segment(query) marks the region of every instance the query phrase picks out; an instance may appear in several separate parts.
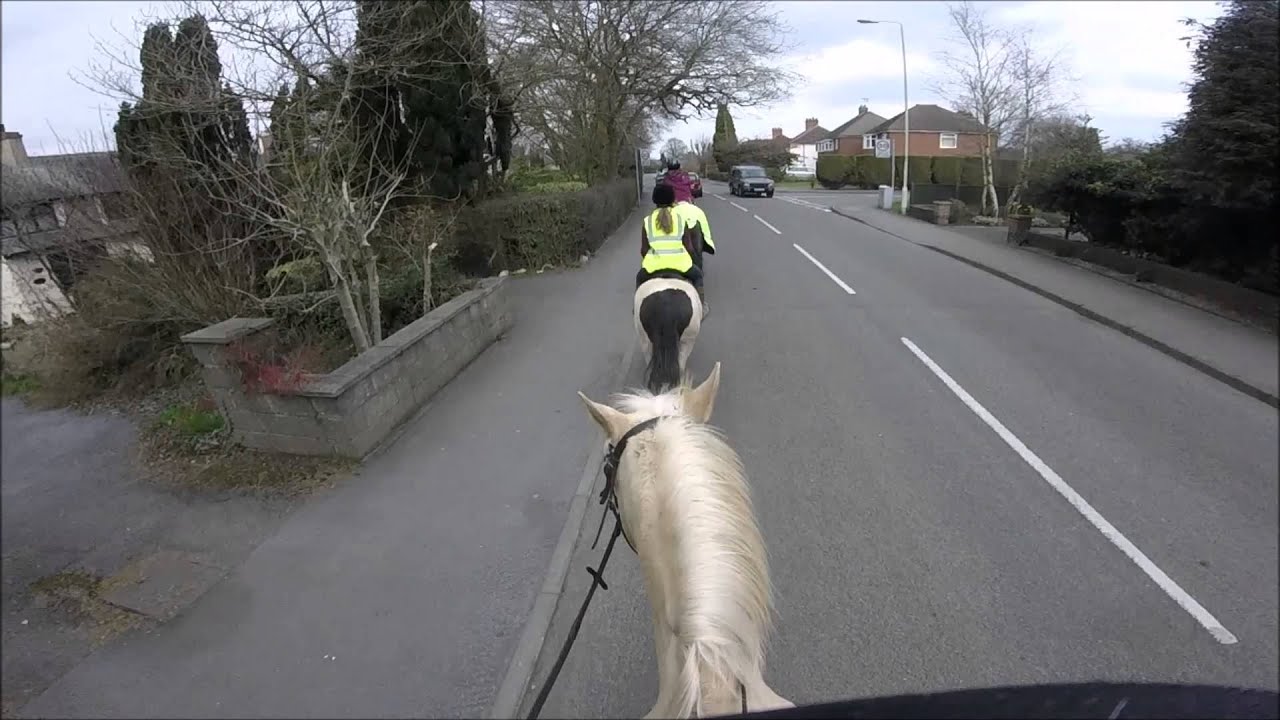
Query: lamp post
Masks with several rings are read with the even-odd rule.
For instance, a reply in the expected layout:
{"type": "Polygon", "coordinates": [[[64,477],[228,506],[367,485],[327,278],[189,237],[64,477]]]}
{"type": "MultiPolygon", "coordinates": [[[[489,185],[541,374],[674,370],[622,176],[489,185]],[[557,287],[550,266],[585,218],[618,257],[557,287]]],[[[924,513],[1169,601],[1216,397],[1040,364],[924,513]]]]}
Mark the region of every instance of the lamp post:
{"type": "Polygon", "coordinates": [[[903,63],[904,125],[903,169],[902,182],[901,214],[906,215],[909,204],[908,174],[909,162],[909,135],[910,131],[909,116],[907,69],[904,28],[901,22],[893,21],[860,19],[856,21],[861,24],[893,24],[899,27],[903,63]]]}

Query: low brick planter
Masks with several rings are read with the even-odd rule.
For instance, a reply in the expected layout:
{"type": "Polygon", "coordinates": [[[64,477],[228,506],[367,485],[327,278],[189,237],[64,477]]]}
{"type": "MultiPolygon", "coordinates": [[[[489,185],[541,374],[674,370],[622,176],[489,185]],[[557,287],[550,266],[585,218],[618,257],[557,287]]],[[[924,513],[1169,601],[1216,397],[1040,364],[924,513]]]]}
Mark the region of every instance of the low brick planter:
{"type": "Polygon", "coordinates": [[[505,277],[483,279],[476,288],[448,302],[405,327],[332,372],[306,377],[296,389],[279,393],[247,391],[236,365],[231,347],[267,333],[274,321],[267,318],[235,318],[198,330],[181,338],[201,364],[203,378],[238,441],[251,448],[305,455],[335,455],[361,459],[513,325],[505,277]]]}
{"type": "Polygon", "coordinates": [[[928,204],[913,204],[908,207],[908,217],[939,225],[950,225],[951,211],[951,201],[936,201],[928,204]]]}

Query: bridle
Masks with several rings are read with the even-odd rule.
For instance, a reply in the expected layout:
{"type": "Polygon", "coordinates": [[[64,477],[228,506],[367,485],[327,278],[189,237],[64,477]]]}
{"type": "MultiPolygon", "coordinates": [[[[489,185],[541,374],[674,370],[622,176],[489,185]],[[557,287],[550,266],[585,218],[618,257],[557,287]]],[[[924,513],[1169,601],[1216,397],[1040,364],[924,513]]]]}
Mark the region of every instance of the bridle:
{"type": "MultiPolygon", "coordinates": [[[[604,487],[599,496],[599,504],[605,505],[606,512],[602,513],[599,526],[591,547],[594,551],[598,543],[606,516],[611,514],[614,519],[614,528],[597,568],[588,567],[587,572],[594,578],[583,603],[570,629],[565,643],[535,701],[528,716],[528,720],[537,720],[581,627],[582,621],[597,587],[607,591],[608,587],[603,577],[603,572],[617,539],[621,535],[635,553],[635,546],[626,535],[622,525],[616,490],[616,477],[622,457],[629,441],[639,434],[653,428],[661,420],[670,416],[657,416],[641,422],[631,428],[615,443],[610,444],[603,460],[601,470],[605,480],[604,487]]],[[[739,681],[742,703],[742,713],[747,714],[745,686],[739,681]]]]}

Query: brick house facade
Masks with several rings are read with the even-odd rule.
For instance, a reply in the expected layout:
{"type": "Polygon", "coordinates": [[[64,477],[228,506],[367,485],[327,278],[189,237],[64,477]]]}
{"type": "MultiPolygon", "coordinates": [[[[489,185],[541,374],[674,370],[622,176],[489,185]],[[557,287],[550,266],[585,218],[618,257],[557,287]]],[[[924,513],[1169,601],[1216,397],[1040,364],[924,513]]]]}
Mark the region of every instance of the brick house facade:
{"type": "MultiPolygon", "coordinates": [[[[910,110],[911,127],[909,152],[912,157],[946,157],[950,156],[973,157],[981,154],[987,133],[984,127],[967,115],[947,110],[936,105],[915,105],[910,110]]],[[[863,135],[847,135],[830,139],[819,151],[848,156],[874,155],[874,140],[879,137],[891,138],[896,153],[901,154],[905,137],[903,114],[899,114],[867,130],[863,135]]]]}

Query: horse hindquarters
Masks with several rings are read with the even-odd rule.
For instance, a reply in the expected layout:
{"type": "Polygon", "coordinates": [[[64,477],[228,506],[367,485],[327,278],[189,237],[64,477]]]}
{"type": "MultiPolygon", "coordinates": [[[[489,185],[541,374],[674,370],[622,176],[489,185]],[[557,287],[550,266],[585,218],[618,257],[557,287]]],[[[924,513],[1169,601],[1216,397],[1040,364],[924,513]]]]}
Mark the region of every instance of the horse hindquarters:
{"type": "Polygon", "coordinates": [[[667,288],[653,292],[641,300],[637,313],[637,319],[644,336],[651,346],[646,374],[646,387],[652,392],[656,393],[680,385],[683,369],[689,348],[682,347],[682,338],[694,319],[694,303],[687,292],[675,288],[667,288]]]}

